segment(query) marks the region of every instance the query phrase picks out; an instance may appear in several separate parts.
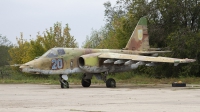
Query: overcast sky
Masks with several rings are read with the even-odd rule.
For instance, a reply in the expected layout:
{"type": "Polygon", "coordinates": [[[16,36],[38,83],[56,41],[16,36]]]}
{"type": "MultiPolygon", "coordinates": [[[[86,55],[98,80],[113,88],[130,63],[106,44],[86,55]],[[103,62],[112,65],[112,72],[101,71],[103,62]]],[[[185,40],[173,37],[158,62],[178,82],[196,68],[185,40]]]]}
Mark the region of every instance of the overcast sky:
{"type": "Polygon", "coordinates": [[[36,39],[37,32],[42,32],[46,30],[44,29],[48,29],[53,26],[53,24],[57,22],[61,22],[63,27],[64,27],[64,25],[68,23],[71,30],[70,32],[72,36],[74,36],[78,43],[79,43],[79,47],[81,47],[83,41],[85,41],[86,36],[91,34],[92,29],[99,30],[105,23],[104,11],[105,9],[103,3],[110,1],[113,7],[117,0],[1,0],[0,3],[0,33],[2,36],[6,36],[13,44],[16,44],[16,37],[20,37],[20,32],[23,32],[24,38],[28,40],[31,39],[36,39]]]}

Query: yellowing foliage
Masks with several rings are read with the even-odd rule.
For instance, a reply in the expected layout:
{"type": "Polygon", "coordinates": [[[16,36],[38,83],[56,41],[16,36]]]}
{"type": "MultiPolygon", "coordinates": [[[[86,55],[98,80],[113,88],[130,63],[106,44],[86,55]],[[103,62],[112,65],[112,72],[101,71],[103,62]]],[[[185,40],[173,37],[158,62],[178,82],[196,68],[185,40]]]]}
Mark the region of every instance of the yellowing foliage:
{"type": "Polygon", "coordinates": [[[73,48],[78,47],[78,44],[74,41],[76,41],[73,36],[71,36],[69,32],[70,30],[70,29],[67,23],[63,30],[62,27],[61,23],[56,23],[52,29],[52,27],[44,32],[43,35],[38,34],[36,38],[36,40],[31,39],[30,42],[24,39],[23,40],[23,35],[21,32],[21,37],[19,38],[17,38],[17,46],[15,46],[9,50],[9,53],[12,59],[12,64],[22,64],[34,59],[35,58],[42,55],[43,54],[48,50],[54,47],[68,47],[73,48]]]}
{"type": "Polygon", "coordinates": [[[19,64],[27,62],[30,60],[31,60],[30,54],[31,48],[31,46],[29,42],[23,39],[23,35],[21,32],[21,37],[16,39],[17,41],[18,46],[15,46],[9,50],[9,54],[10,54],[12,60],[12,64],[18,63],[19,64]]]}

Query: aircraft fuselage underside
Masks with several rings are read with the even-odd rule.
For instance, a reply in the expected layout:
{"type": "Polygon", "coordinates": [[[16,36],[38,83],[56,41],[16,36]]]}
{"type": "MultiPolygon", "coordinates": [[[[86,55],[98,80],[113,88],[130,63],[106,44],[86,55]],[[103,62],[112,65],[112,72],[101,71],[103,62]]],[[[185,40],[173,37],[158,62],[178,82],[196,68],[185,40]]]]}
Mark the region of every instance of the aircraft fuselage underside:
{"type": "Polygon", "coordinates": [[[91,67],[87,66],[74,68],[73,69],[59,70],[48,70],[32,69],[29,68],[23,69],[23,73],[24,72],[35,74],[48,74],[46,75],[50,74],[48,75],[53,74],[64,74],[69,75],[67,74],[82,73],[97,73],[110,72],[108,73],[122,72],[129,71],[133,69],[135,69],[138,67],[133,68],[132,66],[131,68],[131,65],[124,66],[123,64],[123,66],[117,65],[112,65],[114,66],[109,66],[95,67],[91,67]]]}

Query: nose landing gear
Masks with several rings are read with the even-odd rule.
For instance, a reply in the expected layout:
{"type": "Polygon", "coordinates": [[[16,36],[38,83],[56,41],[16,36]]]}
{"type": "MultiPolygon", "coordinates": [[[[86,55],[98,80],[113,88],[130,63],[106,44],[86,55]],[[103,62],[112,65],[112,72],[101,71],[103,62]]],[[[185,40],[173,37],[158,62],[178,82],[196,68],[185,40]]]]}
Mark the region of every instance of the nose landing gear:
{"type": "Polygon", "coordinates": [[[69,88],[69,84],[67,80],[68,78],[65,77],[67,76],[60,75],[60,81],[59,79],[61,87],[62,88],[69,88]]]}

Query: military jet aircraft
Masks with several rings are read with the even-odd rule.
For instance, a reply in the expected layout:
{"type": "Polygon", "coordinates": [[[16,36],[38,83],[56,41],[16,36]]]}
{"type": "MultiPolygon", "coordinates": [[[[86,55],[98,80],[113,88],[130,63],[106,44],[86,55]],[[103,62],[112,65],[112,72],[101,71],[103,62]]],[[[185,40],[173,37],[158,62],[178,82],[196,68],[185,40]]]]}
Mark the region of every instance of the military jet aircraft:
{"type": "Polygon", "coordinates": [[[81,82],[83,87],[89,87],[91,84],[91,80],[94,75],[99,79],[103,80],[106,84],[106,86],[111,88],[116,87],[116,81],[112,78],[107,79],[106,76],[110,73],[114,73],[121,72],[130,71],[136,68],[141,65],[152,66],[156,65],[158,63],[173,63],[176,67],[180,63],[187,63],[194,62],[194,59],[183,59],[164,57],[158,57],[157,55],[160,53],[165,53],[170,51],[162,51],[158,48],[150,48],[149,43],[149,38],[147,26],[147,19],[143,16],[139,21],[130,38],[125,48],[121,49],[101,49],[79,48],[53,48],[47,51],[47,52],[37,59],[35,59],[20,66],[20,70],[23,72],[35,74],[45,74],[49,75],[54,74],[58,74],[60,77],[60,82],[61,88],[69,88],[68,79],[69,74],[79,73],[83,73],[83,77],[81,82]]]}

